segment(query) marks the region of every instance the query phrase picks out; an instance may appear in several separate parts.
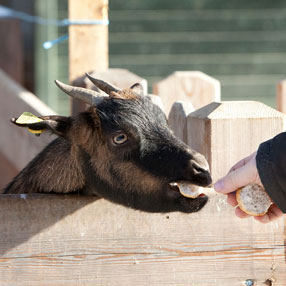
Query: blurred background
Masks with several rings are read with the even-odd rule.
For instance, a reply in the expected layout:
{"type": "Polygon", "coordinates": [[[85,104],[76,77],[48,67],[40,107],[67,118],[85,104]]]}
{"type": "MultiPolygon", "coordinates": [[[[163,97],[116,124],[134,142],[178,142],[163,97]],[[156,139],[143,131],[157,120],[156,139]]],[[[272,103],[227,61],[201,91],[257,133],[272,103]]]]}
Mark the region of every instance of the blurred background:
{"type": "MultiPolygon", "coordinates": [[[[250,0],[231,1],[227,0],[109,0],[109,67],[125,68],[148,80],[149,86],[176,70],[199,70],[219,80],[222,86],[222,100],[258,100],[276,108],[276,84],[286,76],[286,1],[282,0],[271,1],[267,0],[254,1],[250,0]]],[[[27,89],[33,92],[58,113],[65,115],[69,113],[68,97],[55,87],[53,80],[58,79],[68,83],[68,40],[60,43],[47,50],[42,47],[43,42],[54,39],[68,33],[68,27],[46,26],[33,24],[13,19],[0,19],[0,67],[27,89]]],[[[13,9],[46,18],[61,20],[68,17],[67,0],[0,0],[0,4],[13,9]]]]}

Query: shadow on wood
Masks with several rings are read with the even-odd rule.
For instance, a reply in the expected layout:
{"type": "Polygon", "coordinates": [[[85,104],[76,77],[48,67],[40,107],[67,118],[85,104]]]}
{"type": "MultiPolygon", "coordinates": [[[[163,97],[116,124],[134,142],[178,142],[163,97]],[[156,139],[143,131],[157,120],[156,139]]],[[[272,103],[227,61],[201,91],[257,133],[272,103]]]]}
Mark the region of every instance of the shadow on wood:
{"type": "MultiPolygon", "coordinates": [[[[57,195],[35,194],[29,195],[23,194],[21,195],[0,195],[0,232],[1,236],[0,253],[1,259],[6,259],[5,257],[11,250],[15,251],[19,246],[26,243],[39,233],[46,240],[54,238],[45,235],[46,231],[58,222],[63,220],[85,206],[99,199],[96,197],[81,197],[78,195],[57,195]]],[[[59,229],[60,232],[67,233],[74,230],[68,228],[72,227],[68,224],[59,229]]],[[[25,247],[25,256],[31,254],[29,247],[25,247]]],[[[22,256],[18,252],[17,257],[22,256]]],[[[37,254],[40,255],[44,255],[43,253],[37,254]]]]}
{"type": "Polygon", "coordinates": [[[0,271],[1,283],[6,286],[50,286],[54,285],[61,286],[128,285],[141,286],[152,285],[157,286],[174,285],[178,286],[189,285],[244,285],[245,279],[253,279],[257,286],[263,286],[266,280],[275,278],[275,286],[284,286],[286,281],[284,233],[284,223],[283,218],[273,223],[264,225],[251,219],[242,220],[235,217],[232,208],[225,203],[225,196],[210,191],[210,201],[200,212],[191,214],[176,213],[160,214],[144,213],[113,204],[103,199],[95,201],[90,197],[42,195],[17,196],[13,195],[0,195],[0,253],[0,271]]]}

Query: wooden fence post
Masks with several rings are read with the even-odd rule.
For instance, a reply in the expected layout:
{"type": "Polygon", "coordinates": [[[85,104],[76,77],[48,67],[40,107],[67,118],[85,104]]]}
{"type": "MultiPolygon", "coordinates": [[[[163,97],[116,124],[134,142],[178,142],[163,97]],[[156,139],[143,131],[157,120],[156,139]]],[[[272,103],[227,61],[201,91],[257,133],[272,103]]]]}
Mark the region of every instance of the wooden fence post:
{"type": "MultiPolygon", "coordinates": [[[[108,68],[108,26],[102,25],[71,25],[69,28],[69,75],[70,83],[74,83],[74,81],[88,72],[95,70],[103,70],[108,68]]],[[[108,20],[108,0],[80,0],[82,1],[74,0],[69,0],[69,20],[108,20]]],[[[77,100],[72,100],[72,113],[76,113],[82,110],[84,105],[83,105],[77,100]]]]}
{"type": "Polygon", "coordinates": [[[233,165],[239,160],[257,150],[260,143],[271,138],[284,130],[284,115],[276,110],[269,107],[261,103],[252,101],[229,101],[224,102],[214,102],[195,111],[189,115],[187,120],[188,134],[188,142],[189,146],[205,155],[210,165],[212,176],[214,181],[225,175],[233,165]]]}
{"type": "Polygon", "coordinates": [[[172,130],[174,133],[174,135],[181,139],[183,142],[187,143],[187,118],[189,114],[195,110],[191,102],[189,101],[187,102],[174,102],[171,109],[169,114],[168,121],[169,126],[172,130]]]}
{"type": "Polygon", "coordinates": [[[285,113],[286,113],[286,80],[283,80],[279,82],[277,86],[277,108],[280,112],[285,113]]]}
{"type": "Polygon", "coordinates": [[[177,71],[170,75],[166,78],[160,81],[153,86],[153,93],[158,95],[162,98],[167,116],[171,109],[173,102],[178,101],[191,101],[195,109],[197,109],[211,102],[216,101],[220,101],[220,82],[213,78],[201,72],[195,71],[177,71]]]}

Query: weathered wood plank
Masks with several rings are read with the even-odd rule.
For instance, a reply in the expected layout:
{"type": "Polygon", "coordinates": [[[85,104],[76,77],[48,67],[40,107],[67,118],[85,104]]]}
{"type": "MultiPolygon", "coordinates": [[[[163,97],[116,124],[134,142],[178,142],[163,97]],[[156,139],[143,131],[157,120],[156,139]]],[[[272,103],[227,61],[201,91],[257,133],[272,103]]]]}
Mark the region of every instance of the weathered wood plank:
{"type": "Polygon", "coordinates": [[[284,233],[284,223],[283,219],[265,226],[251,219],[241,220],[235,217],[231,208],[226,204],[224,196],[215,194],[211,192],[211,200],[201,212],[189,215],[180,213],[150,214],[132,210],[101,200],[95,200],[91,197],[43,195],[0,195],[0,232],[1,236],[0,253],[0,274],[2,285],[25,285],[29,286],[54,285],[130,285],[215,285],[243,285],[244,280],[250,278],[257,281],[257,285],[262,286],[267,279],[275,279],[275,286],[286,285],[284,233]]]}

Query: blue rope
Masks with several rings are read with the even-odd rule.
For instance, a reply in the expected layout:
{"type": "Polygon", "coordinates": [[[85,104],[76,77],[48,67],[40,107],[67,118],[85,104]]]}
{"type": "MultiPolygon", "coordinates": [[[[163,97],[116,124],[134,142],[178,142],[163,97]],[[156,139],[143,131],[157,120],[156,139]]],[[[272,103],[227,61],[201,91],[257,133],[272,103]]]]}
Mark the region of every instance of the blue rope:
{"type": "Polygon", "coordinates": [[[6,7],[2,5],[0,5],[0,18],[14,18],[22,20],[28,22],[36,24],[51,26],[59,26],[80,25],[109,25],[109,20],[105,19],[99,20],[86,19],[80,20],[71,20],[67,19],[59,20],[51,19],[47,19],[37,16],[33,16],[26,13],[17,11],[6,7]]]}
{"type": "Polygon", "coordinates": [[[62,36],[56,39],[49,41],[44,42],[42,45],[44,49],[49,49],[56,44],[64,41],[68,39],[68,35],[63,35],[65,36],[62,36]]]}
{"type": "MultiPolygon", "coordinates": [[[[60,26],[81,25],[102,25],[106,26],[110,24],[108,19],[96,20],[82,19],[84,20],[75,20],[65,19],[61,20],[51,19],[47,19],[37,16],[33,16],[26,13],[17,11],[6,7],[2,5],[0,5],[0,18],[14,18],[28,22],[41,25],[51,26],[55,26],[62,27],[60,26]]],[[[48,49],[52,47],[54,45],[68,39],[68,35],[64,35],[64,36],[58,38],[54,40],[48,41],[43,43],[43,48],[48,49]]]]}

